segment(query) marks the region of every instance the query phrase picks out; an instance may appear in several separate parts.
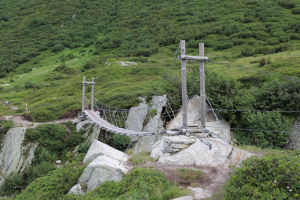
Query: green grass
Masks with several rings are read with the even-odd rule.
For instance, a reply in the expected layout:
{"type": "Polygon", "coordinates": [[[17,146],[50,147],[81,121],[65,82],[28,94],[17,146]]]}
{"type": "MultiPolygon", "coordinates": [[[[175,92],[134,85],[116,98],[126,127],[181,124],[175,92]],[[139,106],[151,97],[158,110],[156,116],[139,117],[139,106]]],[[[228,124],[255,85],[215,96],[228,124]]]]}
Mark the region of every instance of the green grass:
{"type": "Polygon", "coordinates": [[[152,161],[156,161],[150,157],[150,153],[146,152],[141,152],[141,153],[137,155],[133,155],[129,158],[129,162],[132,164],[136,166],[147,163],[147,162],[152,161]]]}
{"type": "Polygon", "coordinates": [[[177,176],[184,180],[185,181],[190,185],[199,181],[204,178],[205,173],[200,170],[187,168],[180,168],[176,170],[176,172],[177,176]]]}

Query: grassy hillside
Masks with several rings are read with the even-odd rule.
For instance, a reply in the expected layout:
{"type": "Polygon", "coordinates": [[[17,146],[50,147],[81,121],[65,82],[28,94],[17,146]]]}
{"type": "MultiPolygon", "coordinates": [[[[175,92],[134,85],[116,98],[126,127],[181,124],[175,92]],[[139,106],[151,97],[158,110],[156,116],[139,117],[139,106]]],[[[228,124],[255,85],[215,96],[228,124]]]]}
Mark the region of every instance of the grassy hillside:
{"type": "MultiPolygon", "coordinates": [[[[256,93],[266,82],[278,79],[284,82],[278,85],[290,85],[293,90],[287,90],[283,96],[293,91],[296,95],[286,97],[287,101],[297,101],[299,91],[293,88],[298,86],[299,78],[290,83],[291,76],[300,77],[299,58],[300,49],[299,18],[300,0],[235,1],[231,0],[221,1],[204,0],[200,2],[195,0],[185,1],[181,0],[167,1],[91,1],[70,0],[64,1],[40,1],[36,0],[18,1],[3,0],[0,4],[0,75],[0,98],[2,102],[8,101],[9,105],[0,104],[0,115],[25,113],[25,105],[29,104],[29,112],[33,120],[44,121],[56,119],[70,111],[80,109],[81,83],[84,74],[90,81],[92,76],[96,77],[96,95],[98,99],[112,106],[126,108],[139,103],[138,97],[167,93],[169,98],[175,102],[173,106],[178,109],[180,98],[180,62],[173,57],[181,38],[187,41],[187,53],[197,55],[199,42],[205,42],[205,54],[213,61],[206,64],[207,73],[215,71],[219,73],[220,80],[231,78],[235,87],[228,85],[234,95],[227,92],[216,92],[224,87],[222,81],[214,81],[214,76],[208,76],[207,90],[214,107],[225,108],[241,108],[264,109],[250,98],[259,99],[256,93]],[[122,67],[118,61],[136,61],[138,66],[122,67]],[[247,100],[238,99],[237,96],[250,96],[247,100]],[[227,100],[221,101],[221,97],[227,100]]],[[[197,63],[189,63],[188,67],[189,95],[197,93],[198,89],[197,63]]],[[[286,104],[280,108],[281,101],[269,109],[281,109],[298,110],[298,106],[286,104]]],[[[236,122],[235,117],[229,116],[231,122],[236,122]]]]}

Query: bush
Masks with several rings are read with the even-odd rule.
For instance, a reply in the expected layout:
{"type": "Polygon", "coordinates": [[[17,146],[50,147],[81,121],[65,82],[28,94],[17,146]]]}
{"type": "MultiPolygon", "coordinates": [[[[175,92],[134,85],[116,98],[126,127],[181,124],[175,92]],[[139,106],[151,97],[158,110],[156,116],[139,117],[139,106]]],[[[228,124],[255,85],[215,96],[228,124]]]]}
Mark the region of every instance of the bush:
{"type": "Polygon", "coordinates": [[[63,44],[59,44],[55,45],[52,49],[52,52],[59,52],[63,50],[65,48],[63,44]]]}
{"type": "Polygon", "coordinates": [[[299,199],[300,189],[300,156],[293,152],[283,152],[279,153],[266,155],[261,158],[254,156],[243,161],[240,168],[236,168],[229,180],[224,187],[226,192],[225,199],[295,199],[299,199]]]}
{"type": "Polygon", "coordinates": [[[250,131],[242,132],[236,131],[235,137],[242,143],[247,144],[259,146],[265,148],[269,147],[270,148],[283,148],[285,147],[289,137],[289,133],[292,122],[288,118],[284,116],[280,113],[273,113],[269,112],[263,113],[258,112],[256,113],[248,113],[243,115],[242,124],[243,122],[245,128],[253,129],[257,129],[257,131],[250,131]],[[267,130],[269,131],[262,131],[267,130]]]}
{"type": "Polygon", "coordinates": [[[74,184],[75,185],[79,177],[82,173],[85,167],[86,166],[79,163],[73,163],[68,165],[50,172],[49,174],[43,177],[37,179],[30,183],[20,194],[16,196],[15,200],[25,200],[29,199],[34,200],[42,199],[46,200],[59,199],[63,197],[71,188],[74,184]]]}
{"type": "Polygon", "coordinates": [[[121,151],[125,151],[128,147],[131,142],[131,141],[130,137],[124,135],[114,134],[112,137],[110,143],[111,141],[111,146],[121,151]]]}
{"type": "MultiPolygon", "coordinates": [[[[178,188],[172,187],[168,180],[164,176],[161,172],[155,170],[149,169],[145,169],[137,168],[125,175],[121,182],[115,182],[111,181],[103,183],[99,187],[94,190],[89,192],[85,195],[83,199],[118,199],[122,200],[129,199],[137,200],[142,199],[151,199],[155,200],[166,199],[172,199],[182,195],[187,194],[178,190],[178,188]]],[[[70,199],[70,197],[67,198],[70,199]]]]}
{"type": "Polygon", "coordinates": [[[244,56],[253,56],[255,54],[255,50],[253,48],[249,47],[242,49],[241,53],[243,57],[244,56]]]}
{"type": "Polygon", "coordinates": [[[12,128],[14,125],[14,124],[13,120],[6,120],[8,121],[4,120],[6,121],[0,121],[0,125],[1,129],[0,130],[0,134],[6,134],[8,130],[12,128]]]}
{"type": "Polygon", "coordinates": [[[42,122],[54,120],[56,119],[56,115],[55,111],[52,111],[48,109],[44,108],[35,108],[37,109],[33,109],[30,113],[30,116],[32,120],[38,122],[42,122]]]}
{"type": "Polygon", "coordinates": [[[227,49],[233,47],[233,43],[229,42],[225,42],[225,43],[218,45],[217,44],[216,50],[222,50],[227,49]]]}

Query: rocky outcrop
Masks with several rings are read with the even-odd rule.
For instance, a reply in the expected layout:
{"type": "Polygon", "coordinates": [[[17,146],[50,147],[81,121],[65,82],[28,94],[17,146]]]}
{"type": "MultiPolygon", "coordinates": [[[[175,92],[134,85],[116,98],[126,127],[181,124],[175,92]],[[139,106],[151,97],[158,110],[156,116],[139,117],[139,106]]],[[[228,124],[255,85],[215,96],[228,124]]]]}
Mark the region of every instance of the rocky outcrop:
{"type": "MultiPolygon", "coordinates": [[[[166,95],[161,96],[153,96],[149,107],[145,102],[145,98],[142,98],[142,103],[140,103],[138,107],[131,108],[128,117],[126,124],[126,128],[130,130],[142,131],[147,132],[157,132],[159,133],[164,131],[164,123],[161,118],[161,116],[163,109],[166,105],[167,100],[166,95]],[[147,116],[151,116],[148,120],[147,116]]],[[[137,154],[140,152],[151,152],[153,144],[157,141],[161,139],[161,134],[156,134],[158,135],[144,136],[140,137],[136,137],[132,139],[135,144],[133,149],[135,154],[137,154]]]]}
{"type": "Polygon", "coordinates": [[[6,133],[5,138],[3,142],[0,154],[0,171],[1,169],[0,183],[4,182],[3,181],[3,176],[8,175],[14,172],[19,172],[25,169],[25,167],[29,165],[34,157],[34,152],[38,145],[39,144],[29,143],[23,147],[22,144],[25,136],[26,128],[12,128],[6,133]]]}
{"type": "Polygon", "coordinates": [[[89,163],[83,172],[79,179],[77,184],[71,188],[70,193],[77,195],[81,195],[88,191],[93,190],[101,184],[106,181],[121,181],[123,174],[128,173],[128,167],[124,163],[129,159],[124,153],[105,144],[101,142],[94,140],[91,146],[84,159],[83,163],[89,163]]]}
{"type": "Polygon", "coordinates": [[[245,151],[233,148],[232,146],[217,138],[205,138],[211,145],[211,149],[207,145],[203,143],[198,139],[193,137],[181,136],[170,136],[168,137],[163,137],[161,140],[154,144],[152,154],[151,152],[151,157],[155,159],[159,159],[158,162],[164,164],[189,165],[216,167],[222,165],[237,165],[243,160],[252,155],[245,151]],[[172,150],[172,144],[176,144],[176,151],[172,150]],[[169,141],[177,141],[175,143],[169,141]],[[182,141],[180,144],[180,140],[182,141]],[[186,142],[189,141],[189,143],[186,142]]]}
{"type": "Polygon", "coordinates": [[[80,121],[76,124],[76,128],[77,132],[82,132],[84,137],[85,137],[87,142],[90,143],[92,143],[95,139],[97,140],[99,136],[101,127],[93,122],[94,121],[88,120],[83,120],[85,121],[80,121]]]}
{"type": "Polygon", "coordinates": [[[208,191],[199,187],[197,188],[189,187],[188,189],[193,193],[194,197],[194,199],[200,200],[201,199],[206,199],[212,196],[212,194],[208,191]]]}
{"type": "Polygon", "coordinates": [[[98,157],[99,156],[103,156],[103,155],[119,161],[123,160],[125,163],[128,159],[127,156],[122,152],[118,150],[113,148],[108,145],[96,140],[93,140],[93,141],[83,161],[85,163],[92,161],[98,157]]]}
{"type": "MultiPolygon", "coordinates": [[[[207,111],[206,114],[206,128],[210,131],[217,133],[223,138],[229,140],[231,140],[230,129],[230,124],[227,122],[225,120],[222,116],[217,115],[218,119],[218,121],[212,111],[207,111]]],[[[187,118],[188,126],[200,126],[201,117],[200,114],[200,97],[197,95],[195,96],[189,100],[187,107],[187,118]]],[[[182,125],[182,111],[179,111],[176,115],[167,126],[167,130],[176,129],[181,127],[182,125]]],[[[209,107],[206,103],[206,109],[210,108],[209,107]]]]}
{"type": "Polygon", "coordinates": [[[287,148],[291,150],[300,150],[300,117],[298,117],[298,119],[293,123],[292,130],[290,134],[289,141],[287,145],[287,148]]]}
{"type": "Polygon", "coordinates": [[[131,130],[138,131],[142,131],[143,127],[143,124],[146,118],[148,111],[148,106],[146,103],[146,102],[145,98],[140,98],[142,102],[137,107],[133,107],[130,109],[126,123],[126,129],[131,130]]]}

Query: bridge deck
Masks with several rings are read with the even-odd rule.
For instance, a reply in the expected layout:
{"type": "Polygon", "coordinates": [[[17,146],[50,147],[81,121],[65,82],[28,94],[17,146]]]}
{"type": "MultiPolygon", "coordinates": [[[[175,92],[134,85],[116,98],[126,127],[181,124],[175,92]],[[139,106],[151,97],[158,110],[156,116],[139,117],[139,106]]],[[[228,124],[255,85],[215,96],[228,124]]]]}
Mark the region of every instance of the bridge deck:
{"type": "Polygon", "coordinates": [[[84,112],[88,115],[90,119],[99,125],[103,128],[111,132],[122,135],[126,135],[130,137],[135,136],[156,135],[155,134],[157,133],[147,132],[141,132],[130,130],[125,129],[115,126],[112,124],[111,124],[96,114],[94,111],[90,110],[85,110],[84,112]]]}

